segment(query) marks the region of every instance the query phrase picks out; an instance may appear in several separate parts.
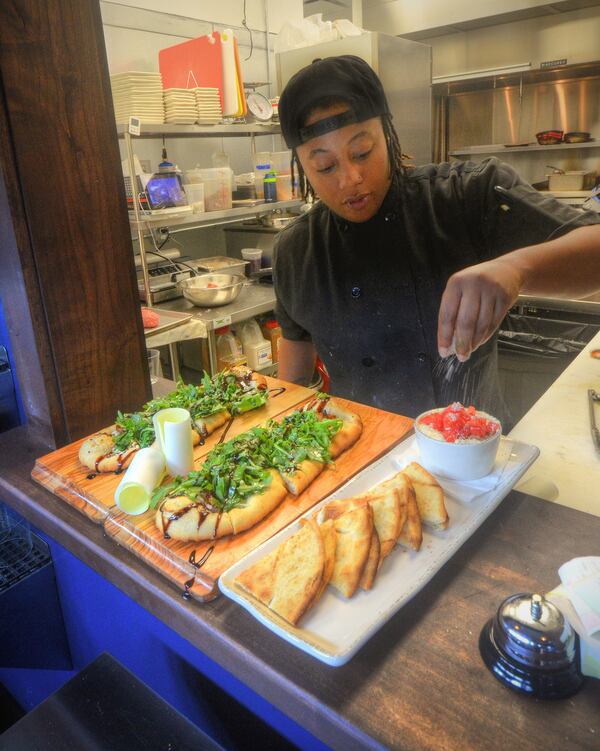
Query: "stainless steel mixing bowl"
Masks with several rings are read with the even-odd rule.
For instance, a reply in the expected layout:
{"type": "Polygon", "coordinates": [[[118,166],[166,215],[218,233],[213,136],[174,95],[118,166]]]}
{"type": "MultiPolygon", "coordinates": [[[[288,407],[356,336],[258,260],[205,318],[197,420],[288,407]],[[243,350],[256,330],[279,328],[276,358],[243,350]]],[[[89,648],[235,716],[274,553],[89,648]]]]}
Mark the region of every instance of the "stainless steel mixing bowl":
{"type": "Polygon", "coordinates": [[[234,301],[239,294],[246,279],[244,276],[228,274],[204,274],[180,281],[178,285],[184,297],[198,307],[213,307],[226,305],[234,301]]]}

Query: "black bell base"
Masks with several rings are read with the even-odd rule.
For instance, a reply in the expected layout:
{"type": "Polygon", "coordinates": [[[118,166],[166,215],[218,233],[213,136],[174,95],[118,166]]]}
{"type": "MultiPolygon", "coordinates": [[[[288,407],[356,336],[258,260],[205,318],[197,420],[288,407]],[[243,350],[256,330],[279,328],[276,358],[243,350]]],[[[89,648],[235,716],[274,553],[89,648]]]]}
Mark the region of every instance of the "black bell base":
{"type": "Polygon", "coordinates": [[[482,629],[479,640],[480,653],[485,664],[495,677],[506,686],[520,693],[542,699],[559,699],[571,696],[579,690],[583,684],[584,679],[577,664],[573,663],[569,666],[560,670],[542,670],[520,666],[508,660],[505,654],[500,650],[493,637],[493,619],[490,619],[482,629]]]}

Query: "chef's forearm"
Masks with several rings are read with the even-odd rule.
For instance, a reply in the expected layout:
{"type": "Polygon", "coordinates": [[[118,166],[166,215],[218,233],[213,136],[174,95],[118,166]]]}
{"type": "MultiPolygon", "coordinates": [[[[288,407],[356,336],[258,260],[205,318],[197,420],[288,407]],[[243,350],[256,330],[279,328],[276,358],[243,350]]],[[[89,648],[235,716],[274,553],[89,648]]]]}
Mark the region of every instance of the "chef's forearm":
{"type": "Polygon", "coordinates": [[[501,260],[510,262],[516,265],[522,277],[521,293],[536,295],[566,297],[581,297],[592,294],[600,289],[600,225],[592,225],[578,228],[561,237],[542,244],[523,248],[503,256],[501,260]]]}
{"type": "Polygon", "coordinates": [[[279,378],[286,381],[303,385],[308,385],[312,377],[315,365],[316,355],[312,342],[288,340],[282,337],[279,342],[278,357],[279,362],[278,373],[279,378]]]}

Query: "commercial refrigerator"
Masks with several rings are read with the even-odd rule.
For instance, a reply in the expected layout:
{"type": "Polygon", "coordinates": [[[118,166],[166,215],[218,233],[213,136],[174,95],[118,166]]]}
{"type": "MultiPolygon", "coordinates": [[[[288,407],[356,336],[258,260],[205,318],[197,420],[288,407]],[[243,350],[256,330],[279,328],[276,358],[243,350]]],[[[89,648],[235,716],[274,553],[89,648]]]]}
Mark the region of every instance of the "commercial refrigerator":
{"type": "Polygon", "coordinates": [[[421,43],[376,32],[365,32],[359,36],[332,41],[276,54],[278,89],[280,93],[293,74],[317,58],[347,54],[353,54],[365,60],[379,76],[384,86],[403,152],[414,158],[410,161],[416,165],[432,162],[432,150],[431,46],[421,43]]]}

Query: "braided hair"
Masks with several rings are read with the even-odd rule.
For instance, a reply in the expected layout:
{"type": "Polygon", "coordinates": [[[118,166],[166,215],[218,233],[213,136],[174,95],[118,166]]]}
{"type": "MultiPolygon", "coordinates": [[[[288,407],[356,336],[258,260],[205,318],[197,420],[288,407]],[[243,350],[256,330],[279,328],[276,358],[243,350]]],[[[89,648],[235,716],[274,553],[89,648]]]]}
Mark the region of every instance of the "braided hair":
{"type": "MultiPolygon", "coordinates": [[[[392,122],[392,116],[389,112],[381,116],[381,121],[387,148],[390,173],[393,185],[396,189],[400,188],[402,179],[405,175],[408,168],[403,162],[404,155],[402,151],[397,133],[392,122]]],[[[311,203],[315,198],[315,192],[307,178],[297,154],[295,147],[292,151],[291,168],[291,177],[294,195],[299,194],[305,202],[310,199],[311,203]],[[296,187],[296,172],[298,178],[296,187]]],[[[312,107],[312,112],[318,109],[339,104],[346,104],[339,100],[327,100],[322,102],[316,107],[312,107]]],[[[312,113],[308,112],[307,117],[312,113]]]]}

